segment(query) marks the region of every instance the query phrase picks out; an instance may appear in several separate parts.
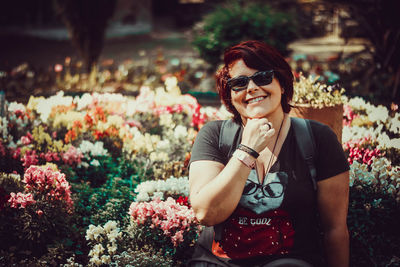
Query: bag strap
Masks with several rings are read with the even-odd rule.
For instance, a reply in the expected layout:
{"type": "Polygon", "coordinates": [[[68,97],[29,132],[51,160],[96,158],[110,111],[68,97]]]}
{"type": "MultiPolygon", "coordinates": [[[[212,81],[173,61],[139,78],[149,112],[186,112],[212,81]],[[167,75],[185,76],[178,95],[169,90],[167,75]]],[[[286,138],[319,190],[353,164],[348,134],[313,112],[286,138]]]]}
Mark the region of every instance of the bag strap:
{"type": "Polygon", "coordinates": [[[317,190],[316,175],[316,170],[314,161],[316,152],[316,147],[312,131],[309,120],[293,117],[291,117],[291,121],[294,127],[296,142],[301,154],[307,165],[309,169],[310,174],[314,190],[317,190]]]}
{"type": "Polygon", "coordinates": [[[226,157],[226,158],[228,162],[230,158],[236,149],[241,140],[242,127],[231,119],[223,121],[220,129],[219,140],[219,149],[226,157]]]}

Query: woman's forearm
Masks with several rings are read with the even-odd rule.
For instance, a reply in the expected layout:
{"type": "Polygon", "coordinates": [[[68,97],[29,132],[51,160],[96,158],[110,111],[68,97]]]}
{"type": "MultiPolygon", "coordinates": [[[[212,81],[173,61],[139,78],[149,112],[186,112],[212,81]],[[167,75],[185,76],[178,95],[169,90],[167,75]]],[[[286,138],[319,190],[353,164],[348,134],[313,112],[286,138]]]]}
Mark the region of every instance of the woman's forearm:
{"type": "Polygon", "coordinates": [[[233,157],[218,175],[198,190],[197,192],[192,190],[190,198],[191,204],[195,212],[197,218],[203,225],[215,225],[227,219],[233,212],[240,200],[246,180],[250,172],[250,169],[237,159],[233,157]]]}
{"type": "Polygon", "coordinates": [[[347,227],[341,227],[343,228],[333,229],[326,232],[324,236],[325,246],[325,251],[327,262],[329,267],[345,267],[349,266],[349,235],[347,227]]]}

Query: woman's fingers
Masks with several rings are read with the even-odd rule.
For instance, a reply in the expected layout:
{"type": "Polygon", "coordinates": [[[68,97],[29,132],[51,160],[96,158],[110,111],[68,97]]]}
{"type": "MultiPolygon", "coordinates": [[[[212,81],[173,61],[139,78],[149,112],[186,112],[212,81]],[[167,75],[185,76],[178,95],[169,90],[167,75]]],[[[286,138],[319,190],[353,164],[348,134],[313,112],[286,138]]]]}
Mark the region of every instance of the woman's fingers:
{"type": "Polygon", "coordinates": [[[271,122],[270,122],[265,118],[260,119],[248,119],[243,132],[242,139],[242,144],[246,145],[252,148],[258,152],[263,150],[266,146],[270,137],[274,135],[275,131],[271,122]]]}

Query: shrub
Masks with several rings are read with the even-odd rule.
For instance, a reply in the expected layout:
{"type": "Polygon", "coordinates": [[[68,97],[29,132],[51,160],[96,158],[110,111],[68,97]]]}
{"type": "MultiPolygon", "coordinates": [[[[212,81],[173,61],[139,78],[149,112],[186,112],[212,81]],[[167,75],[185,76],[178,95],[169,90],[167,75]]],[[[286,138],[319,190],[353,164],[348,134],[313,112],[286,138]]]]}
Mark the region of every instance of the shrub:
{"type": "Polygon", "coordinates": [[[22,257],[29,255],[40,257],[47,251],[48,247],[58,242],[62,242],[68,237],[71,232],[69,221],[73,208],[73,204],[69,187],[69,183],[65,180],[65,175],[61,173],[49,166],[45,167],[31,166],[27,170],[22,181],[15,175],[8,175],[2,174],[1,179],[2,199],[7,200],[0,209],[0,240],[8,240],[0,245],[0,250],[14,250],[22,257]],[[16,190],[14,193],[10,190],[16,190]]]}
{"type": "Polygon", "coordinates": [[[371,165],[363,164],[356,162],[352,164],[350,174],[350,199],[349,206],[348,223],[351,241],[351,261],[354,266],[396,266],[400,263],[399,259],[400,243],[400,230],[398,226],[400,219],[400,193],[399,186],[400,182],[399,171],[399,167],[390,166],[383,158],[378,159],[374,159],[371,165]]]}
{"type": "Polygon", "coordinates": [[[187,259],[193,251],[189,248],[193,248],[194,242],[197,238],[200,230],[198,223],[194,216],[194,211],[187,206],[180,204],[172,198],[170,196],[166,201],[162,201],[158,198],[149,202],[132,202],[129,211],[131,223],[127,230],[134,245],[139,248],[147,244],[155,248],[155,251],[161,251],[177,260],[187,259]]]}
{"type": "Polygon", "coordinates": [[[214,11],[204,17],[203,21],[194,30],[195,36],[192,44],[199,50],[200,56],[211,64],[216,67],[224,50],[225,49],[241,41],[253,39],[264,41],[277,49],[286,56],[287,52],[287,44],[291,41],[295,39],[296,35],[295,23],[291,14],[274,10],[268,5],[258,3],[240,4],[237,0],[232,3],[217,7],[214,11]]]}

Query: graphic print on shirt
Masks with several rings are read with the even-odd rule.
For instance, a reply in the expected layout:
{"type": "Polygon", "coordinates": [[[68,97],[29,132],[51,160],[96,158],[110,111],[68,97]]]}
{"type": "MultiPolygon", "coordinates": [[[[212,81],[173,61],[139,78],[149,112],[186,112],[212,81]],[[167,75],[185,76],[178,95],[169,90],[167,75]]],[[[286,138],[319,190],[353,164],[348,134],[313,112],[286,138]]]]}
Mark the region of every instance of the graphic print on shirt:
{"type": "Polygon", "coordinates": [[[217,255],[236,259],[267,255],[287,254],[293,245],[294,239],[294,231],[290,216],[288,212],[280,208],[285,196],[285,190],[287,186],[289,178],[287,173],[281,171],[268,173],[264,179],[263,184],[260,184],[257,177],[256,170],[251,170],[241,198],[238,207],[228,220],[228,222],[225,226],[222,238],[219,244],[215,244],[213,252],[217,255]]]}
{"type": "Polygon", "coordinates": [[[262,185],[259,183],[256,172],[254,168],[250,173],[245,185],[243,193],[239,203],[239,205],[252,211],[257,214],[260,214],[272,210],[279,208],[281,206],[284,196],[284,189],[286,188],[288,180],[288,175],[284,172],[276,172],[267,174],[262,185]]]}

